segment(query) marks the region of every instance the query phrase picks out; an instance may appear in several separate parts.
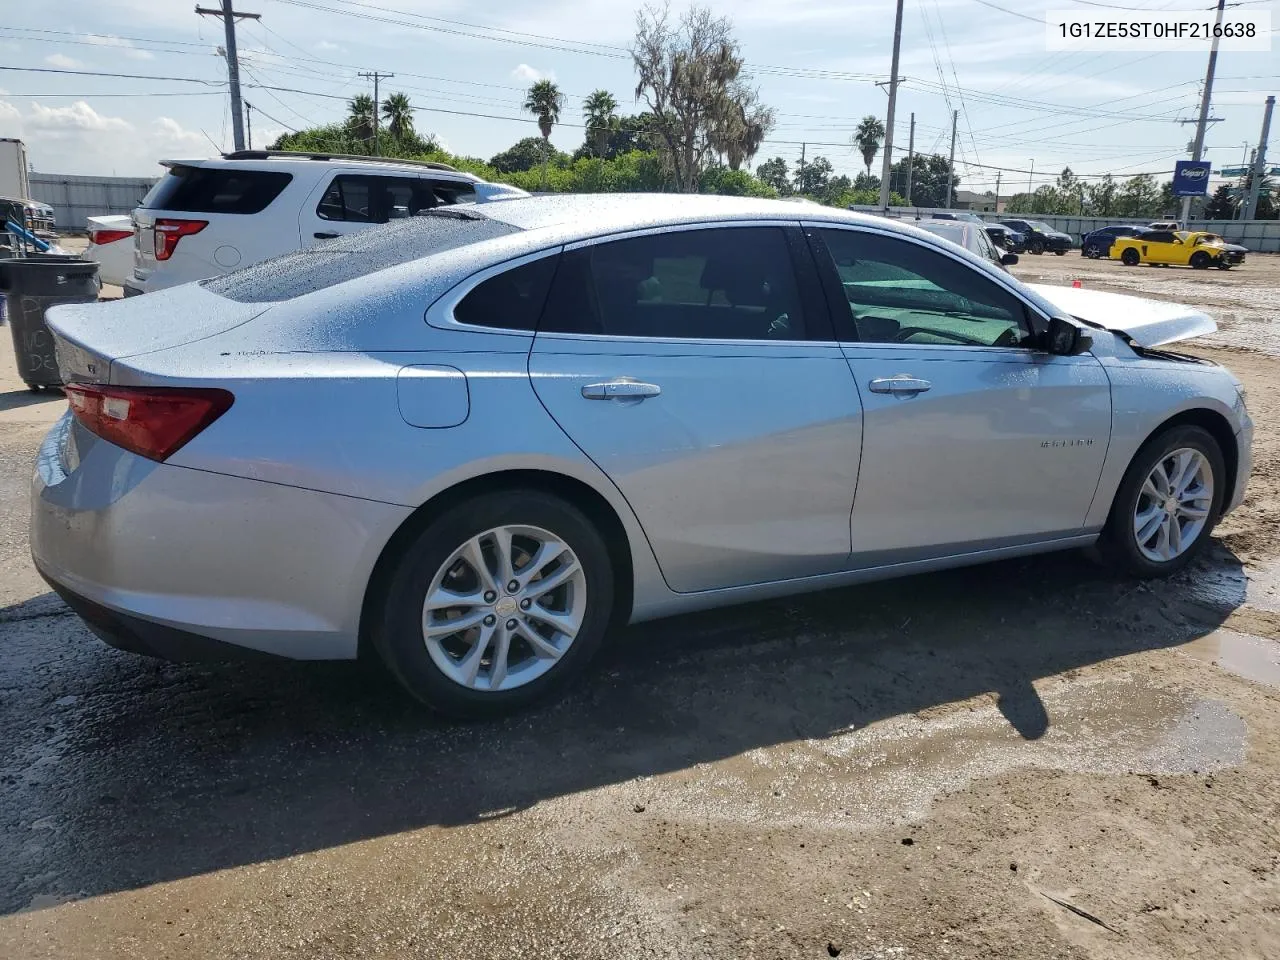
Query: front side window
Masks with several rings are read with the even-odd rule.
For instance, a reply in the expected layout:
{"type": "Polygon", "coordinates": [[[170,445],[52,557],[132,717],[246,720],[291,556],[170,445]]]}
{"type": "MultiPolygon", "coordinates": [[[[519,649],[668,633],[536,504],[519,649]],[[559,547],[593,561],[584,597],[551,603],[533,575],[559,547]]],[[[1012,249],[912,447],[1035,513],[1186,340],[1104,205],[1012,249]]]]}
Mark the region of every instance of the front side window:
{"type": "Polygon", "coordinates": [[[543,331],[620,336],[696,339],[801,340],[807,337],[806,320],[784,230],[776,227],[744,227],[676,231],[596,244],[563,254],[539,329],[543,331]]]}
{"type": "Polygon", "coordinates": [[[863,342],[1012,347],[1023,345],[1032,333],[1026,309],[1020,300],[974,268],[934,250],[908,240],[860,231],[828,229],[820,231],[834,264],[859,339],[863,342]]]}

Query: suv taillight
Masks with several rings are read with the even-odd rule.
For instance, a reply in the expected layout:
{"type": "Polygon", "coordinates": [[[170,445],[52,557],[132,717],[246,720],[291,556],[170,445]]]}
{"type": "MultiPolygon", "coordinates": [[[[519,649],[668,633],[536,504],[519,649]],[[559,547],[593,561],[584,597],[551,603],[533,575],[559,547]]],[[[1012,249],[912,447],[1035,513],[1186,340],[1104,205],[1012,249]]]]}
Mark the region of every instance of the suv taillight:
{"type": "Polygon", "coordinates": [[[220,417],[234,403],[234,396],[226,390],[211,388],[130,387],[72,383],[64,386],[72,413],[83,426],[101,438],[143,457],[162,462],[220,417]]]}
{"type": "Polygon", "coordinates": [[[133,230],[120,230],[104,229],[90,232],[89,237],[90,244],[97,245],[104,245],[133,236],[133,230]]]}
{"type": "Polygon", "coordinates": [[[154,250],[155,258],[160,261],[169,260],[181,238],[201,232],[207,226],[209,221],[159,218],[154,222],[154,250]]]}

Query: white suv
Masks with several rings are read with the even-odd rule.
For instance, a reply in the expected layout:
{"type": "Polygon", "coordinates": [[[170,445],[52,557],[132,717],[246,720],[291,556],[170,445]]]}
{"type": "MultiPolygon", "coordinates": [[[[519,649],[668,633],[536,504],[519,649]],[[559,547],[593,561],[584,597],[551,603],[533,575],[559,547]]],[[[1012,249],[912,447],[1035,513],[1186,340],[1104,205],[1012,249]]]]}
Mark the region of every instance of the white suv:
{"type": "Polygon", "coordinates": [[[488,182],[444,164],[337,155],[270,151],[242,151],[209,159],[164,161],[169,172],[154,186],[134,212],[134,268],[123,287],[127,297],[221,274],[279,255],[311,247],[326,240],[438,206],[464,202],[484,202],[529,195],[516,187],[488,182]]]}

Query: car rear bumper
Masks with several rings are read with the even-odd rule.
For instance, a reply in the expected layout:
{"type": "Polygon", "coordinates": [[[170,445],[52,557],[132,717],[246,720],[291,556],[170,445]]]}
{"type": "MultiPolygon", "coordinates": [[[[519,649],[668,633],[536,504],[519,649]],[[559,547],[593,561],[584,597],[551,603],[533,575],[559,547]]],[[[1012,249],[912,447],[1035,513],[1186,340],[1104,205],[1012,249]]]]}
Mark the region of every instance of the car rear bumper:
{"type": "Polygon", "coordinates": [[[153,462],[90,435],[65,414],[44,439],[32,483],[31,554],[39,571],[98,634],[120,648],[183,659],[225,654],[226,647],[296,659],[349,659],[357,655],[360,616],[365,590],[380,549],[410,512],[407,508],[153,462]]]}

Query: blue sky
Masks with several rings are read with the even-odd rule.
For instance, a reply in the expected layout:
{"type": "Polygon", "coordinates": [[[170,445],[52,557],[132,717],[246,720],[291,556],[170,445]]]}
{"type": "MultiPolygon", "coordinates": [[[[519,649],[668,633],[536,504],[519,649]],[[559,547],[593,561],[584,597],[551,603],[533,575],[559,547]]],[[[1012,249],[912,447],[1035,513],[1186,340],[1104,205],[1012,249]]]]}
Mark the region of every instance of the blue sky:
{"type": "MultiPolygon", "coordinates": [[[[562,0],[494,0],[482,5],[455,0],[237,0],[237,8],[262,14],[261,24],[244,23],[239,38],[257,146],[283,130],[339,119],[345,98],[370,88],[356,73],[373,68],[398,74],[383,90],[405,90],[417,107],[418,130],[434,133],[451,150],[487,158],[522,137],[536,134],[536,124],[519,113],[523,89],[535,78],[552,77],[569,96],[569,107],[551,139],[566,151],[582,142],[580,99],[597,86],[611,90],[626,110],[634,104],[634,75],[625,51],[635,30],[633,5],[562,0]]],[[[990,189],[1001,166],[1001,195],[1026,188],[1033,160],[1033,186],[1048,181],[1068,164],[1078,173],[1165,171],[1184,153],[1194,127],[1175,122],[1196,117],[1205,54],[1046,53],[1043,25],[1024,19],[1085,0],[1001,0],[1002,11],[974,0],[906,0],[900,93],[895,148],[905,152],[909,114],[915,111],[917,150],[947,152],[951,109],[961,110],[957,154],[963,188],[990,189]]],[[[140,74],[210,81],[214,85],[0,70],[0,136],[22,136],[37,171],[59,173],[154,174],[162,157],[205,156],[232,145],[225,97],[221,22],[194,14],[192,0],[62,0],[54,6],[3,0],[0,65],[140,74]]],[[[886,96],[873,82],[888,75],[893,19],[892,0],[711,0],[713,11],[730,17],[763,100],[778,111],[778,123],[754,164],[777,155],[794,165],[805,142],[808,156],[825,155],[840,172],[856,174],[862,163],[847,144],[851,130],[865,114],[885,115],[886,96]]],[[[1264,98],[1280,81],[1280,54],[1226,52],[1219,57],[1208,157],[1217,164],[1241,162],[1244,142],[1257,140],[1264,98]]],[[[1116,6],[1201,10],[1206,0],[1107,0],[1116,6]]]]}

